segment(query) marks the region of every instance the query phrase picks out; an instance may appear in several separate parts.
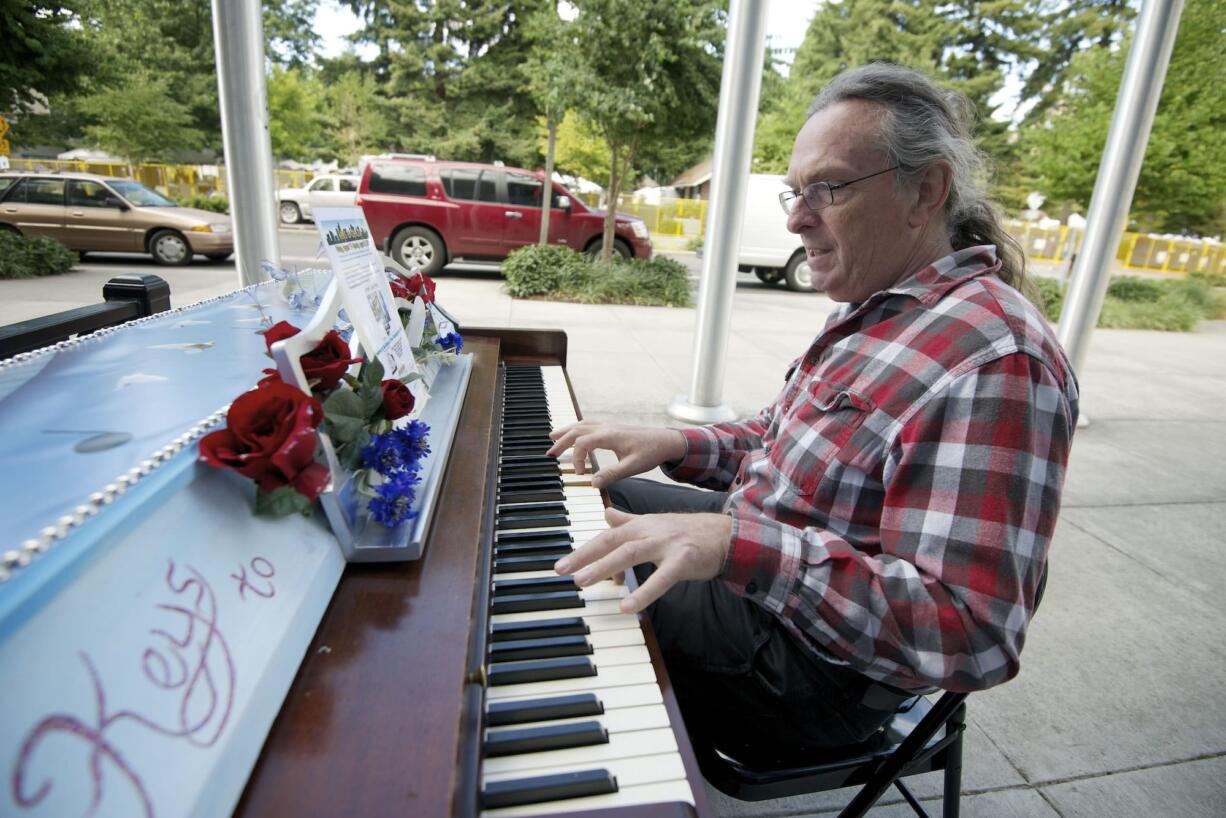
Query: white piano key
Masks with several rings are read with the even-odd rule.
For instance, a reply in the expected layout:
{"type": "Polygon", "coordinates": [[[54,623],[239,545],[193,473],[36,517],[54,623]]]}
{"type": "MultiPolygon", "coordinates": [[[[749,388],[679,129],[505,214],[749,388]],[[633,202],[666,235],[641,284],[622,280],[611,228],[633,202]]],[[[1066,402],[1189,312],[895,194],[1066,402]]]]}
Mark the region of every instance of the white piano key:
{"type": "Polygon", "coordinates": [[[674,734],[670,728],[661,728],[609,734],[609,743],[581,747],[487,758],[482,763],[484,774],[490,776],[516,772],[527,773],[534,770],[549,769],[551,765],[568,764],[580,764],[597,767],[601,761],[677,751],[674,734]]]}
{"type": "Polygon", "coordinates": [[[537,611],[495,614],[490,617],[491,624],[537,621],[543,619],[569,617],[582,617],[592,628],[592,620],[607,615],[629,616],[633,618],[634,614],[624,614],[619,610],[620,599],[608,599],[588,602],[582,608],[547,611],[537,611]]]}
{"type": "Polygon", "coordinates": [[[679,780],[644,785],[620,787],[618,792],[612,794],[560,800],[494,810],[483,810],[481,816],[491,818],[514,818],[518,816],[531,816],[568,813],[583,811],[661,803],[683,802],[693,805],[694,801],[689,783],[684,778],[679,780]]]}
{"type": "MultiPolygon", "coordinates": [[[[659,704],[663,703],[663,697],[658,685],[653,682],[649,684],[629,685],[604,688],[598,691],[592,691],[597,697],[603,706],[606,712],[622,708],[659,704]]],[[[517,697],[500,698],[499,701],[513,701],[523,699],[537,699],[545,697],[537,695],[526,695],[517,697]]]]}
{"type": "MultiPolygon", "coordinates": [[[[679,753],[661,753],[645,756],[609,760],[602,763],[600,767],[609,770],[617,779],[619,788],[680,779],[685,777],[684,763],[679,753]]],[[[483,783],[505,780],[512,780],[523,777],[522,773],[513,772],[498,774],[483,774],[483,783]]],[[[564,764],[549,769],[551,773],[576,772],[591,768],[580,764],[564,764]]]]}
{"type": "Polygon", "coordinates": [[[667,711],[663,705],[658,703],[644,706],[606,710],[604,714],[533,722],[526,722],[514,725],[488,728],[486,732],[486,738],[510,731],[535,727],[592,721],[598,722],[610,735],[638,730],[666,728],[671,724],[667,711]]]}
{"type": "Polygon", "coordinates": [[[656,677],[654,669],[650,663],[637,664],[599,668],[597,676],[555,680],[496,686],[487,689],[486,696],[489,701],[522,698],[526,696],[544,696],[592,691],[597,692],[603,689],[631,685],[656,684],[656,677]]]}

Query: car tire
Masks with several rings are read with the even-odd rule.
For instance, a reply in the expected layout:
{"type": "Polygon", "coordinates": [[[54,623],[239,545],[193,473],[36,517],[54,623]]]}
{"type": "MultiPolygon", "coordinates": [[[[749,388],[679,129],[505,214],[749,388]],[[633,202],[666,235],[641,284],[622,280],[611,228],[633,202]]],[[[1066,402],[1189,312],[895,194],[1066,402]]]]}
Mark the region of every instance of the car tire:
{"type": "Polygon", "coordinates": [[[813,292],[812,273],[807,263],[804,249],[797,251],[791,258],[784,270],[784,279],[788,289],[797,292],[813,292]]]}
{"type": "Polygon", "coordinates": [[[768,267],[756,267],[753,272],[759,280],[765,284],[770,285],[774,285],[783,280],[783,273],[780,268],[768,267]]]}
{"type": "Polygon", "coordinates": [[[284,201],[279,204],[278,212],[281,223],[286,224],[296,224],[302,221],[301,211],[299,207],[295,202],[289,201],[284,201]]]}
{"type": "MultiPolygon", "coordinates": [[[[615,237],[614,240],[613,252],[622,259],[628,259],[633,258],[634,254],[632,249],[629,244],[619,237],[615,237]]],[[[600,257],[603,246],[603,237],[597,237],[586,247],[585,252],[591,257],[595,259],[600,257]]]]}
{"type": "Polygon", "coordinates": [[[183,235],[174,230],[162,229],[154,233],[150,239],[148,247],[149,251],[156,263],[168,266],[183,266],[191,263],[193,255],[192,249],[183,235]]]}
{"type": "Polygon", "coordinates": [[[206,254],[206,258],[213,262],[222,262],[230,258],[232,254],[230,251],[225,253],[220,253],[206,254]]]}
{"type": "Polygon", "coordinates": [[[446,262],[446,248],[440,236],[428,228],[414,226],[401,229],[392,238],[389,249],[396,262],[408,270],[417,269],[429,276],[436,276],[446,262]]]}

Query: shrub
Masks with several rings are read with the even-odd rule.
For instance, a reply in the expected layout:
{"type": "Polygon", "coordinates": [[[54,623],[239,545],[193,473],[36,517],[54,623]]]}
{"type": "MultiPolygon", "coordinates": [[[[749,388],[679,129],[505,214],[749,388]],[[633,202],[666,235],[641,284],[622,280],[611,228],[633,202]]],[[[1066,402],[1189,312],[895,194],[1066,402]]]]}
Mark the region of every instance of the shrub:
{"type": "Polygon", "coordinates": [[[1058,279],[1041,276],[1033,276],[1029,278],[1041,296],[1040,301],[1036,305],[1050,321],[1058,321],[1061,313],[1065,290],[1061,283],[1058,279]]]}
{"type": "Polygon", "coordinates": [[[671,259],[664,258],[598,261],[563,247],[534,245],[519,249],[509,256],[503,266],[508,292],[515,297],[549,296],[557,299],[589,303],[613,303],[647,305],[688,306],[690,290],[685,266],[671,259]]]}
{"type": "Polygon", "coordinates": [[[176,200],[179,205],[223,214],[229,214],[229,205],[228,198],[224,196],[206,196],[195,195],[187,197],[183,197],[176,200]]]}
{"type": "Polygon", "coordinates": [[[584,264],[587,260],[574,250],[554,245],[529,245],[516,250],[508,256],[502,267],[508,290],[513,297],[527,297],[555,292],[565,279],[573,278],[576,274],[576,268],[584,264]]]}
{"type": "Polygon", "coordinates": [[[0,231],[0,279],[30,278],[64,273],[71,269],[78,259],[78,254],[52,239],[24,237],[7,231],[0,231]]]}
{"type": "Polygon", "coordinates": [[[1198,282],[1208,287],[1226,288],[1226,272],[1196,271],[1188,272],[1188,279],[1194,281],[1198,282]]]}
{"type": "Polygon", "coordinates": [[[1165,282],[1154,279],[1131,276],[1113,276],[1108,285],[1107,294],[1112,297],[1123,301],[1134,302],[1155,302],[1161,299],[1166,292],[1165,282]]]}
{"type": "Polygon", "coordinates": [[[1177,298],[1165,298],[1157,302],[1137,301],[1128,301],[1113,297],[1105,298],[1098,324],[1101,328],[1144,329],[1170,331],[1193,331],[1203,314],[1199,308],[1185,300],[1177,298]]]}

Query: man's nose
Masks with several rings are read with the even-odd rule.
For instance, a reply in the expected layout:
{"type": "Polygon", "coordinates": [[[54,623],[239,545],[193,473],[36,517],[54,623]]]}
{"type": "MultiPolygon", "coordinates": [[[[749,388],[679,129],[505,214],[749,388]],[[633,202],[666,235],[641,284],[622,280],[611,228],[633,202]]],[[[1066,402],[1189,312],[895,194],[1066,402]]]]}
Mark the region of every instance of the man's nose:
{"type": "Polygon", "coordinates": [[[796,197],[792,202],[792,208],[787,217],[786,227],[791,232],[799,234],[805,228],[812,225],[816,220],[816,214],[801,197],[796,197]]]}

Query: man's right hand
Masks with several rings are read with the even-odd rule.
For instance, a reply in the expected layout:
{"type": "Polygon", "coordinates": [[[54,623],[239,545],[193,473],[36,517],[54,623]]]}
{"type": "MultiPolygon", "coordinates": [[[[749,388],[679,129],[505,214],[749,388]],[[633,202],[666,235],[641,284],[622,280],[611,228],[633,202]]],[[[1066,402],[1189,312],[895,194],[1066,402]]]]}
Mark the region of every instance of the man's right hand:
{"type": "Polygon", "coordinates": [[[549,435],[555,442],[547,454],[555,457],[569,449],[573,449],[573,462],[577,474],[585,474],[588,454],[595,449],[606,449],[614,452],[618,458],[617,462],[600,469],[592,478],[592,485],[597,488],[605,488],[618,480],[648,471],[663,463],[683,458],[687,449],[685,438],[679,430],[638,427],[582,421],[556,429],[549,435]]]}

